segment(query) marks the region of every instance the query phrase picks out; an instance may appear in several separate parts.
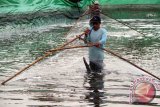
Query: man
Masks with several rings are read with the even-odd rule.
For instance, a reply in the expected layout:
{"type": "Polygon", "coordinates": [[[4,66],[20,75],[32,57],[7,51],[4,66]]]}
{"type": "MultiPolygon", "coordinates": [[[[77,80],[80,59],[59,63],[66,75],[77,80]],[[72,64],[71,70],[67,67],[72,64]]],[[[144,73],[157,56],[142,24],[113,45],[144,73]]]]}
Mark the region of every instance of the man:
{"type": "Polygon", "coordinates": [[[96,1],[91,5],[89,5],[89,7],[88,11],[87,11],[82,15],[84,15],[87,14],[85,15],[90,14],[89,18],[92,18],[94,16],[99,16],[100,18],[101,9],[98,1],[96,1]]]}
{"type": "Polygon", "coordinates": [[[101,18],[98,16],[93,16],[93,17],[90,21],[92,25],[92,27],[91,28],[86,30],[85,33],[85,38],[84,38],[87,42],[85,43],[87,43],[95,45],[95,46],[89,48],[89,55],[90,67],[92,71],[96,71],[98,72],[102,70],[103,68],[104,53],[102,49],[99,48],[104,48],[106,43],[107,35],[107,31],[103,28],[101,28],[101,18]]]}
{"type": "Polygon", "coordinates": [[[100,16],[101,9],[100,8],[98,1],[95,1],[94,4],[89,6],[89,11],[91,14],[91,18],[94,16],[100,16]]]}

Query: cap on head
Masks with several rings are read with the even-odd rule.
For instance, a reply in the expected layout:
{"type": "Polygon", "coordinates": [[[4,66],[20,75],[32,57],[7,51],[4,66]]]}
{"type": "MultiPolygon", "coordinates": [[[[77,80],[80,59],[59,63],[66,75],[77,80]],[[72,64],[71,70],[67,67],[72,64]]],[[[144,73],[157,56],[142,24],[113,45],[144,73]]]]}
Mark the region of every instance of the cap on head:
{"type": "Polygon", "coordinates": [[[99,2],[97,1],[95,1],[94,4],[99,4],[99,2]]]}
{"type": "Polygon", "coordinates": [[[101,18],[98,16],[93,16],[91,20],[90,20],[93,24],[93,22],[97,22],[101,23],[101,18]]]}

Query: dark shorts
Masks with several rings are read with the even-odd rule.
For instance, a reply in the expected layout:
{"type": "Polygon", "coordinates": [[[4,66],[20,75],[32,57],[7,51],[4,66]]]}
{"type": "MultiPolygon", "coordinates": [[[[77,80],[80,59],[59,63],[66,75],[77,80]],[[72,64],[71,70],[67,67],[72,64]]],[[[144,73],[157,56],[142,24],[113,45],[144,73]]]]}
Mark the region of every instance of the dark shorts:
{"type": "Polygon", "coordinates": [[[97,72],[101,72],[103,68],[103,61],[95,61],[97,62],[93,61],[95,62],[91,61],[90,62],[90,67],[92,71],[97,72]]]}

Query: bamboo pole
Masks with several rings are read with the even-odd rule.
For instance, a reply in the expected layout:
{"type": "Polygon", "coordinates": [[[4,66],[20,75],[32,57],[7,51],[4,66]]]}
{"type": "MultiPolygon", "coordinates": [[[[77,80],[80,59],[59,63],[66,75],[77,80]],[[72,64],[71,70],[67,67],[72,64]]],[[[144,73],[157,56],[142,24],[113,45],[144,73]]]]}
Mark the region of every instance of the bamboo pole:
{"type": "MultiPolygon", "coordinates": [[[[1,85],[4,85],[9,81],[20,74],[26,70],[40,61],[47,57],[51,55],[55,52],[57,51],[51,51],[53,52],[49,52],[44,55],[45,56],[40,57],[36,60],[22,69],[14,75],[1,83],[1,85]]],[[[66,46],[71,43],[85,34],[86,33],[83,33],[77,36],[71,40],[67,42],[58,48],[56,49],[58,50],[62,50],[60,49],[66,46]]],[[[53,50],[57,50],[55,49],[50,49],[53,50]]]]}
{"type": "Polygon", "coordinates": [[[137,65],[133,63],[129,60],[124,58],[110,50],[109,49],[101,48],[103,50],[115,56],[128,63],[135,67],[148,74],[159,80],[160,80],[160,78],[156,76],[148,71],[137,65]]]}
{"type": "Polygon", "coordinates": [[[79,46],[72,46],[61,48],[57,48],[47,52],[45,53],[52,53],[56,51],[66,50],[71,49],[83,48],[95,46],[93,45],[83,45],[85,46],[81,45],[79,46]]]}
{"type": "MultiPolygon", "coordinates": [[[[113,55],[114,56],[115,56],[124,61],[139,69],[144,72],[150,75],[159,80],[160,80],[160,78],[157,76],[144,69],[137,65],[133,63],[129,60],[124,58],[112,51],[108,49],[103,48],[99,48],[113,55]]],[[[85,42],[86,41],[82,38],[79,39],[82,40],[85,42]]],[[[90,44],[90,43],[89,42],[89,44],[90,44]]],[[[94,46],[94,45],[93,44],[93,46],[94,46]]]]}

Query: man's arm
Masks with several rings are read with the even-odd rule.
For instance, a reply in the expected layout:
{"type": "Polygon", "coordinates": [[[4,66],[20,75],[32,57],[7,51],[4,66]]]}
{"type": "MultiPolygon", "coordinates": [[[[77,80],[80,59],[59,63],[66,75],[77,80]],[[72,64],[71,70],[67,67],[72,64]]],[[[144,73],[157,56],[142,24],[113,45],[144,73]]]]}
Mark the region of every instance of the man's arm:
{"type": "Polygon", "coordinates": [[[104,29],[101,40],[98,42],[102,45],[103,44],[106,44],[107,36],[107,31],[105,30],[104,29]]]}
{"type": "Polygon", "coordinates": [[[89,41],[89,35],[91,31],[88,27],[84,32],[85,32],[85,36],[84,38],[86,45],[89,41]]]}
{"type": "Polygon", "coordinates": [[[108,31],[104,30],[103,31],[102,37],[100,41],[94,44],[96,47],[100,47],[102,45],[106,44],[107,36],[107,32],[108,31]]]}

